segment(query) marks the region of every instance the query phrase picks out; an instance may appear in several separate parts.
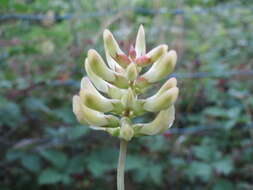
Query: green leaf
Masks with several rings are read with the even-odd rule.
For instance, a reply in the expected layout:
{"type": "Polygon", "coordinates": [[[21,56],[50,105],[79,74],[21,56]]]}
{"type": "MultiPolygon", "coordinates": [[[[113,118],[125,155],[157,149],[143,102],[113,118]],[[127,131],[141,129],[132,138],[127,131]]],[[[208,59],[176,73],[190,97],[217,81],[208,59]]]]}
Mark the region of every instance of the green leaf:
{"type": "Polygon", "coordinates": [[[207,161],[212,159],[212,155],[213,151],[210,147],[211,146],[205,146],[201,145],[203,146],[195,146],[193,149],[195,156],[200,159],[204,161],[207,161]]]}
{"type": "Polygon", "coordinates": [[[218,180],[215,184],[213,190],[233,190],[235,189],[234,184],[227,180],[220,179],[222,180],[218,180]]]}
{"type": "Polygon", "coordinates": [[[67,172],[72,174],[75,173],[79,173],[83,172],[84,169],[86,165],[85,160],[86,156],[82,154],[80,155],[78,155],[74,157],[70,160],[69,161],[67,165],[67,172]]]}
{"type": "Polygon", "coordinates": [[[70,128],[68,132],[68,137],[71,139],[77,139],[84,135],[88,132],[88,127],[82,126],[77,126],[70,128]]]}
{"type": "Polygon", "coordinates": [[[26,155],[22,156],[21,162],[23,166],[31,171],[36,172],[37,172],[41,169],[41,165],[42,165],[40,157],[34,154],[24,154],[26,155]]]}
{"type": "Polygon", "coordinates": [[[62,152],[55,150],[45,150],[41,151],[42,158],[43,157],[47,160],[51,162],[52,164],[58,168],[64,168],[67,162],[67,156],[62,152]]]}
{"type": "Polygon", "coordinates": [[[21,157],[25,154],[23,152],[15,150],[10,149],[6,154],[6,159],[9,161],[14,161],[18,159],[23,158],[21,157]]]}
{"type": "Polygon", "coordinates": [[[86,159],[86,160],[88,164],[88,169],[90,170],[94,177],[100,177],[106,172],[116,169],[117,163],[118,150],[117,152],[115,149],[99,149],[95,151],[92,152],[86,159]]]}
{"type": "Polygon", "coordinates": [[[140,155],[127,155],[126,163],[126,167],[125,169],[126,171],[136,169],[140,169],[144,167],[148,164],[148,159],[140,155]]]}
{"type": "Polygon", "coordinates": [[[19,105],[13,102],[11,102],[4,98],[0,96],[0,125],[8,125],[12,127],[16,126],[18,123],[22,121],[21,113],[19,105]]]}
{"type": "Polygon", "coordinates": [[[39,184],[43,185],[44,184],[54,184],[60,182],[61,182],[62,178],[62,174],[58,171],[50,168],[43,170],[39,176],[38,180],[39,184]]]}
{"type": "Polygon", "coordinates": [[[205,181],[209,180],[212,174],[212,169],[210,165],[206,163],[202,162],[195,161],[191,163],[189,168],[188,169],[187,173],[190,178],[199,177],[203,180],[205,181]]]}
{"type": "Polygon", "coordinates": [[[230,174],[233,170],[234,166],[233,167],[233,162],[230,158],[226,157],[228,158],[225,158],[214,163],[213,164],[214,167],[217,171],[218,172],[223,174],[226,175],[230,174]]]}
{"type": "Polygon", "coordinates": [[[28,109],[33,112],[34,111],[41,111],[47,113],[51,112],[50,111],[50,110],[41,99],[37,98],[29,97],[31,98],[26,99],[25,104],[27,108],[28,109]]]}
{"type": "Polygon", "coordinates": [[[162,170],[163,172],[162,168],[163,169],[162,165],[154,165],[156,164],[152,165],[152,167],[150,167],[149,174],[151,178],[155,183],[159,185],[160,183],[161,185],[162,179],[162,170]]]}

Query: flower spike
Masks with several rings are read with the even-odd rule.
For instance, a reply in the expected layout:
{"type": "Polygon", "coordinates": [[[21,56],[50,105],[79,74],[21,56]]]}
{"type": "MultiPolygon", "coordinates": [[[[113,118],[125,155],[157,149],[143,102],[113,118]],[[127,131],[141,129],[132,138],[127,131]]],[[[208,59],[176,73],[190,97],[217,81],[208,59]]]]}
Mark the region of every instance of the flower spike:
{"type": "Polygon", "coordinates": [[[73,97],[73,110],[79,122],[84,125],[90,125],[90,128],[107,132],[112,135],[128,141],[135,137],[145,135],[153,135],[162,133],[173,124],[175,112],[174,105],[179,93],[176,78],[170,78],[162,85],[158,91],[151,96],[143,100],[137,97],[145,92],[148,87],[152,87],[153,84],[163,79],[173,71],[175,67],[177,58],[176,52],[173,50],[168,51],[168,46],[163,44],[156,47],[146,53],[145,32],[142,24],[138,30],[135,46],[131,46],[127,55],[121,50],[117,42],[112,34],[109,30],[105,30],[103,34],[106,59],[107,64],[95,49],[89,50],[85,62],[85,69],[88,76],[82,79],[79,94],[73,97]],[[133,119],[149,112],[157,114],[154,120],[149,123],[134,123],[133,119]],[[152,65],[145,73],[140,74],[142,67],[152,65]],[[111,113],[114,115],[107,115],[111,113]]]}

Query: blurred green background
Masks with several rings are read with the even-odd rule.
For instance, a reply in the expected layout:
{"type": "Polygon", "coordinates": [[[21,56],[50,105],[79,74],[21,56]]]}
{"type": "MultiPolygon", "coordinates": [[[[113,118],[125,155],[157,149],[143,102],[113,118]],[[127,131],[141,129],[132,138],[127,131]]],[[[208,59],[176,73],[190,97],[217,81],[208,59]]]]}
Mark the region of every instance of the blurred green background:
{"type": "MultiPolygon", "coordinates": [[[[116,189],[115,182],[119,140],[101,132],[93,131],[84,126],[80,126],[73,115],[71,102],[72,96],[78,92],[80,79],[85,75],[83,64],[88,49],[94,48],[104,55],[102,38],[101,34],[106,27],[110,29],[126,52],[134,41],[139,24],[143,24],[146,30],[148,50],[161,43],[167,43],[170,49],[175,49],[180,57],[174,75],[179,80],[180,96],[176,106],[176,121],[172,129],[163,135],[134,139],[130,144],[127,157],[126,190],[175,190],[253,190],[253,95],[253,1],[247,0],[180,0],[176,1],[162,0],[89,0],[0,0],[0,6],[0,190],[79,190],[83,189],[92,190],[116,189]]],[[[146,121],[145,117],[140,119],[146,121]]]]}

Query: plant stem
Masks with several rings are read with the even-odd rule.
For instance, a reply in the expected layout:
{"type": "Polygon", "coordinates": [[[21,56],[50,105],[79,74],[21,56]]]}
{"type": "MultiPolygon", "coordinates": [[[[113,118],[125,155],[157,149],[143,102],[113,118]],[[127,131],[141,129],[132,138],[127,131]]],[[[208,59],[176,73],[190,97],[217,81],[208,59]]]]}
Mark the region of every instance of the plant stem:
{"type": "Polygon", "coordinates": [[[117,190],[123,190],[125,189],[124,182],[124,174],[125,164],[127,148],[127,144],[128,142],[122,139],[121,138],[120,145],[120,150],[118,163],[117,174],[117,190]]]}

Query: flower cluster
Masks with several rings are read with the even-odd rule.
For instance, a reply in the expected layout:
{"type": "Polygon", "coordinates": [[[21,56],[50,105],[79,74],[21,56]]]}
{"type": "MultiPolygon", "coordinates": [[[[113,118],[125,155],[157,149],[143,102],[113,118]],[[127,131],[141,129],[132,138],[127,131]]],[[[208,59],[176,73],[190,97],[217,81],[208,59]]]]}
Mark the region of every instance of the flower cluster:
{"type": "Polygon", "coordinates": [[[168,45],[160,45],[146,53],[145,34],[143,26],[140,26],[137,36],[135,46],[130,48],[128,56],[123,52],[109,30],[105,30],[103,34],[106,58],[108,65],[107,65],[97,51],[92,49],[88,51],[88,55],[85,61],[85,69],[88,77],[84,77],[81,81],[80,94],[73,97],[73,111],[81,124],[88,125],[94,129],[107,131],[112,135],[128,141],[136,136],[160,134],[166,131],[172,124],[174,120],[175,114],[174,104],[178,96],[177,80],[173,78],[168,79],[155,94],[147,98],[140,98],[150,87],[170,74],[173,70],[175,66],[177,58],[176,52],[173,50],[168,51],[168,45]],[[146,123],[134,123],[132,119],[143,115],[148,112],[158,113],[152,122],[146,123]],[[151,66],[148,71],[143,71],[145,66],[151,66]]]}

